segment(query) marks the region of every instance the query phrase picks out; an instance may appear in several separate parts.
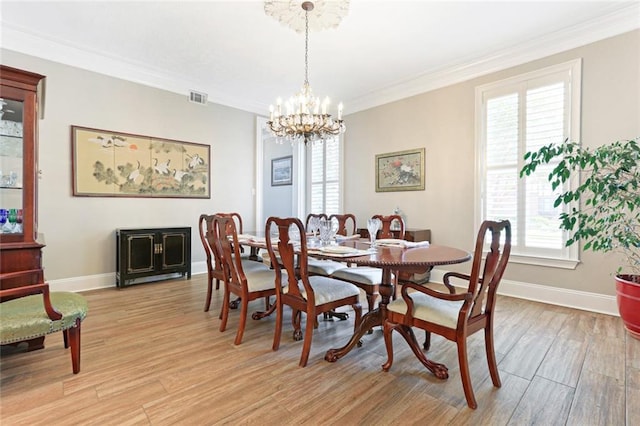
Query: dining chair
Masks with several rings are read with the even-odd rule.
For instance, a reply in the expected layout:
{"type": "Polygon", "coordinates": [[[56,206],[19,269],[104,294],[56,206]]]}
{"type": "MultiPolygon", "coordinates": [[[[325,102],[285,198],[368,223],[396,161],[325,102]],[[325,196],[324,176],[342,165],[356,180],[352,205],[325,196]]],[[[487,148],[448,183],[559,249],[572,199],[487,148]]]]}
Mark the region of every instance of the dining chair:
{"type": "MultiPolygon", "coordinates": [[[[220,285],[220,281],[224,280],[224,274],[222,265],[219,258],[214,255],[212,246],[209,242],[207,236],[208,229],[212,229],[212,222],[214,215],[201,214],[199,218],[199,235],[205,252],[207,265],[207,292],[204,309],[205,313],[209,311],[212,297],[213,285],[213,280],[216,280],[216,290],[218,290],[220,285]]],[[[236,223],[236,228],[241,235],[242,231],[242,219],[239,213],[233,212],[231,213],[215,213],[221,215],[227,215],[233,218],[236,223]]],[[[242,259],[247,257],[242,253],[242,259]]]]}
{"type": "MultiPolygon", "coordinates": [[[[342,268],[331,273],[331,277],[349,282],[354,284],[365,291],[369,311],[374,309],[375,302],[379,294],[379,288],[382,281],[382,271],[380,268],[364,266],[358,266],[356,267],[342,268]]],[[[403,218],[399,215],[375,215],[371,218],[376,218],[381,220],[382,226],[377,234],[377,238],[403,238],[405,230],[403,218]],[[391,228],[394,222],[398,224],[399,229],[395,230],[391,228]]],[[[396,287],[397,279],[395,273],[394,278],[394,288],[396,287]]]]}
{"type": "MultiPolygon", "coordinates": [[[[335,271],[348,267],[345,263],[324,259],[320,259],[308,258],[308,268],[309,274],[314,275],[329,276],[335,271]]],[[[312,214],[307,215],[305,226],[305,230],[307,233],[312,231],[311,220],[313,218],[329,220],[328,216],[324,213],[312,214]]],[[[317,231],[317,229],[313,229],[313,231],[317,231]]],[[[354,222],[355,224],[355,217],[354,222]]]]}
{"type": "Polygon", "coordinates": [[[231,306],[231,294],[238,296],[240,307],[240,316],[238,328],[234,344],[239,345],[242,341],[248,313],[248,305],[250,301],[265,297],[265,311],[254,312],[251,319],[258,320],[271,314],[276,307],[268,301],[270,297],[275,295],[274,272],[267,266],[260,262],[242,259],[236,226],[236,222],[232,215],[214,215],[209,240],[210,244],[215,247],[214,254],[218,256],[224,272],[224,294],[220,317],[221,318],[220,331],[225,331],[231,306]]]}
{"type": "Polygon", "coordinates": [[[350,236],[355,234],[357,229],[356,224],[356,218],[354,214],[348,213],[346,214],[334,214],[330,215],[328,219],[331,220],[334,218],[337,220],[338,224],[337,235],[350,236]]]}
{"type": "Polygon", "coordinates": [[[282,331],[283,311],[285,305],[290,306],[292,310],[293,339],[297,341],[302,340],[301,321],[302,312],[306,313],[306,322],[303,347],[299,365],[303,367],[307,365],[311,345],[315,321],[318,315],[341,307],[350,305],[355,313],[354,331],[359,326],[362,314],[361,306],[359,302],[360,290],[355,285],[327,277],[308,274],[307,244],[303,224],[298,218],[284,218],[270,217],[266,223],[265,231],[267,247],[276,275],[276,325],[272,350],[278,350],[280,343],[282,331]],[[297,239],[292,238],[292,229],[301,238],[297,239]]]}
{"type": "Polygon", "coordinates": [[[311,213],[307,215],[305,222],[305,228],[308,232],[310,229],[310,223],[312,218],[323,219],[328,219],[328,216],[324,213],[311,213]]]}
{"type": "MultiPolygon", "coordinates": [[[[388,359],[382,367],[384,371],[389,371],[393,362],[392,331],[397,330],[405,339],[418,359],[429,369],[430,362],[418,346],[412,327],[423,329],[426,333],[424,349],[429,350],[431,333],[436,333],[451,341],[456,341],[460,373],[465,396],[468,406],[475,409],[477,405],[470,376],[467,354],[467,337],[480,330],[484,331],[486,355],[491,379],[495,387],[500,387],[501,383],[495,357],[493,333],[496,292],[508,262],[511,248],[511,226],[509,221],[484,221],[478,231],[470,274],[450,272],[443,275],[443,281],[449,293],[439,291],[407,281],[402,287],[401,297],[387,305],[383,329],[388,359]],[[451,281],[452,277],[466,283],[466,292],[456,293],[451,281]],[[488,250],[483,263],[483,252],[487,246],[488,250]]],[[[448,378],[446,368],[435,375],[441,378],[448,378]]]]}
{"type": "Polygon", "coordinates": [[[199,235],[206,255],[207,271],[207,292],[204,310],[205,312],[209,311],[212,297],[213,285],[213,280],[216,280],[216,290],[218,290],[220,285],[220,281],[224,279],[224,272],[218,258],[214,256],[212,248],[207,238],[207,229],[210,229],[212,225],[213,215],[201,214],[199,218],[199,235]]]}

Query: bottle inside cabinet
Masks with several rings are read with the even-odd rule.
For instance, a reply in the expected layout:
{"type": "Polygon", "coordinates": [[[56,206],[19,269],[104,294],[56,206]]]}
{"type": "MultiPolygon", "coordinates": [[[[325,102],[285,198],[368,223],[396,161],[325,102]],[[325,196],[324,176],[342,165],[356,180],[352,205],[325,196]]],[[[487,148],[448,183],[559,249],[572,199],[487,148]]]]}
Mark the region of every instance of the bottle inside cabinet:
{"type": "Polygon", "coordinates": [[[0,98],[0,234],[21,234],[23,230],[23,147],[23,102],[16,100],[0,98]]]}

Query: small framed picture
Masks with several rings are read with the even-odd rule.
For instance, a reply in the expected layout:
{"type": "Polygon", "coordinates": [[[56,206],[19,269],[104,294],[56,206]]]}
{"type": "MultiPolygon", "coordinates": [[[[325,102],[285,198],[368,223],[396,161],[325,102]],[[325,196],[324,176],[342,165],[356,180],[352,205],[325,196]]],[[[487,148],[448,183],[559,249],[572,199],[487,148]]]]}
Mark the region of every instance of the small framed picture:
{"type": "Polygon", "coordinates": [[[419,149],[411,150],[381,154],[376,155],[376,192],[404,191],[425,190],[425,148],[419,149]]]}
{"type": "Polygon", "coordinates": [[[274,186],[292,185],[292,156],[287,156],[285,157],[275,158],[271,160],[271,185],[274,186]]]}

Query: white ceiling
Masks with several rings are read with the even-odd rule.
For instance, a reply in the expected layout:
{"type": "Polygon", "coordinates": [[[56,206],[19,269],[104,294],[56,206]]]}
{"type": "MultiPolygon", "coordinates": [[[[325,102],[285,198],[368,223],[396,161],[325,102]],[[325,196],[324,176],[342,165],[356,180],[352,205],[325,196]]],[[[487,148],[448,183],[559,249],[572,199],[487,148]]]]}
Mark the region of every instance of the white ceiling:
{"type": "MultiPolygon", "coordinates": [[[[207,93],[210,101],[266,115],[269,105],[279,96],[286,98],[298,91],[304,81],[304,37],[265,14],[263,1],[23,1],[2,0],[0,4],[1,44],[4,48],[188,95],[189,89],[207,93]]],[[[337,28],[311,33],[309,37],[309,81],[317,97],[331,96],[334,107],[341,100],[347,114],[525,62],[635,29],[640,27],[640,2],[584,1],[381,1],[351,0],[348,14],[337,28]]]]}

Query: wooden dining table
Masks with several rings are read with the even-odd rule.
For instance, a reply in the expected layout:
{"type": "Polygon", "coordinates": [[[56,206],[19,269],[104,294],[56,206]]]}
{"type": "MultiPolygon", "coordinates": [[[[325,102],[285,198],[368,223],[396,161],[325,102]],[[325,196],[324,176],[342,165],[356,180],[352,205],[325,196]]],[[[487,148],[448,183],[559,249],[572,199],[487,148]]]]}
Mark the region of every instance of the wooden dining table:
{"type": "MultiPolygon", "coordinates": [[[[346,344],[340,348],[330,349],[326,352],[325,359],[330,362],[335,362],[350,352],[373,327],[381,326],[386,316],[386,306],[390,302],[394,289],[392,278],[392,274],[397,272],[418,273],[424,273],[430,270],[435,266],[463,263],[471,259],[471,254],[467,251],[456,248],[439,245],[418,246],[409,248],[378,245],[375,250],[366,255],[348,258],[348,263],[360,266],[368,266],[382,269],[382,280],[379,290],[381,297],[378,307],[366,313],[352,336],[346,344]]],[[[439,378],[447,378],[448,374],[446,366],[430,361],[421,354],[428,368],[439,378]]],[[[345,240],[339,244],[360,249],[366,249],[370,247],[368,241],[362,240],[345,240]]],[[[320,256],[319,257],[331,258],[331,256],[320,256]]]]}
{"type": "MultiPolygon", "coordinates": [[[[392,277],[393,273],[424,273],[431,270],[434,266],[456,264],[465,262],[471,259],[471,253],[461,249],[439,245],[419,245],[406,247],[382,245],[376,245],[373,250],[368,239],[347,238],[336,242],[340,246],[354,248],[365,254],[354,256],[337,253],[324,252],[316,248],[308,247],[308,256],[346,262],[351,265],[376,267],[382,269],[382,280],[379,287],[381,299],[377,307],[364,315],[360,323],[347,343],[342,347],[328,350],[325,355],[325,361],[335,362],[347,354],[361,342],[361,338],[376,326],[381,326],[386,316],[386,307],[393,295],[394,289],[392,277]]],[[[436,377],[443,379],[448,378],[448,369],[444,365],[428,360],[424,354],[416,354],[436,377]]],[[[265,247],[264,238],[250,240],[244,239],[239,243],[250,246],[253,250],[265,247]]]]}

